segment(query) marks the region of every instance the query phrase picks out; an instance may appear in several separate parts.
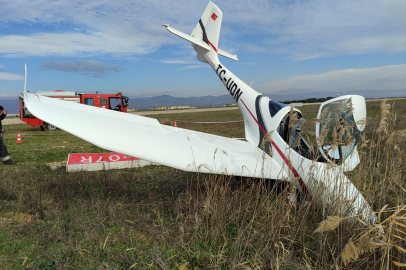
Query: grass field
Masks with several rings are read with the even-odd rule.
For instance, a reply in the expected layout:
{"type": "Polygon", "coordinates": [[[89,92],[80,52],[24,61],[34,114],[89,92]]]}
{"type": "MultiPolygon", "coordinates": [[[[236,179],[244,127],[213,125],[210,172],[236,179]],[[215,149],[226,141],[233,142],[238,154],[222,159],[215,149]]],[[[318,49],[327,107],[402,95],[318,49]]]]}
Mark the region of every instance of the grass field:
{"type": "MultiPolygon", "coordinates": [[[[386,235],[377,234],[378,229],[340,218],[333,212],[324,212],[314,203],[301,202],[293,205],[285,198],[292,192],[292,186],[276,194],[274,184],[268,180],[194,174],[160,166],[112,171],[67,173],[62,168],[54,171],[47,168],[46,163],[66,160],[68,153],[107,152],[61,130],[45,131],[26,125],[6,125],[5,143],[18,165],[7,167],[0,164],[0,269],[400,269],[406,261],[406,208],[397,206],[406,204],[406,100],[388,101],[392,105],[390,110],[376,101],[367,101],[368,111],[367,131],[359,147],[361,163],[355,170],[347,174],[379,214],[379,226],[385,229],[386,235]],[[23,144],[15,144],[17,132],[21,132],[23,144]]],[[[194,121],[235,121],[243,119],[237,111],[154,115],[162,124],[170,124],[173,120],[194,121]]],[[[243,123],[221,124],[195,124],[178,121],[179,127],[230,137],[244,138],[243,123]]],[[[310,119],[316,116],[319,105],[310,105],[300,108],[305,118],[310,119]]]]}

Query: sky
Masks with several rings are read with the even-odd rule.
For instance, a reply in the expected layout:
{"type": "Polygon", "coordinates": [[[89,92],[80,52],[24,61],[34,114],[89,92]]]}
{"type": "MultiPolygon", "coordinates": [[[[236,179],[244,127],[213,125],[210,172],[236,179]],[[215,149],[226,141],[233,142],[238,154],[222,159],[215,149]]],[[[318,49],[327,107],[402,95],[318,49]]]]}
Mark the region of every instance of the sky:
{"type": "MultiPolygon", "coordinates": [[[[23,90],[24,64],[28,67],[27,88],[30,92],[62,90],[91,93],[115,93],[120,91],[133,98],[155,96],[165,94],[180,97],[223,95],[228,92],[210,67],[196,59],[196,54],[189,42],[171,34],[162,25],[167,24],[190,35],[209,1],[198,0],[161,1],[153,0],[123,0],[119,1],[103,0],[70,1],[64,0],[45,1],[0,0],[0,99],[16,98],[23,90]]],[[[339,1],[319,0],[257,0],[243,1],[219,0],[214,2],[222,11],[223,15],[219,43],[219,49],[238,55],[238,62],[220,56],[220,61],[237,76],[258,91],[271,97],[273,93],[282,91],[339,93],[354,90],[374,90],[389,91],[395,89],[406,89],[406,0],[343,0],[339,1]]]]}

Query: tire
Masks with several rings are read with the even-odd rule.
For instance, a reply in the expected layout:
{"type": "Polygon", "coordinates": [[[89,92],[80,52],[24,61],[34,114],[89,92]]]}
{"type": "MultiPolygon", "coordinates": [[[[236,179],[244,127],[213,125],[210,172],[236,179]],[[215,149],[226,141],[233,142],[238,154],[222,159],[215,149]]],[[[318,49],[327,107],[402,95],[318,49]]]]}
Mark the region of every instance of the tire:
{"type": "Polygon", "coordinates": [[[57,128],[57,127],[52,125],[48,123],[45,123],[44,126],[49,130],[56,130],[57,128]]]}

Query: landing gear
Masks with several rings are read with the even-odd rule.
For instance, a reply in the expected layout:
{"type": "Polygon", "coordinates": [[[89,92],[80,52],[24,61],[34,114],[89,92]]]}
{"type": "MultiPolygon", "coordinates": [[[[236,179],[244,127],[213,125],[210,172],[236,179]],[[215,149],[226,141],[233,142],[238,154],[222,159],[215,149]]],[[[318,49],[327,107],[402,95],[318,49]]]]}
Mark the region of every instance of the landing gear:
{"type": "Polygon", "coordinates": [[[48,123],[44,123],[44,126],[49,130],[56,130],[57,128],[57,127],[48,123]]]}

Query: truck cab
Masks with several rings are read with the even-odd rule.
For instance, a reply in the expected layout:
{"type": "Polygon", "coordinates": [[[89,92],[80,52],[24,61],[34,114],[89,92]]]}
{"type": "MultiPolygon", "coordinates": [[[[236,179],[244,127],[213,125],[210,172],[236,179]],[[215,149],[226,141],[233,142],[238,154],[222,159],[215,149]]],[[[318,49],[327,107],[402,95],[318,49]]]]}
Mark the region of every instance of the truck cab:
{"type": "Polygon", "coordinates": [[[122,96],[121,92],[120,92],[116,94],[80,94],[80,103],[92,106],[108,109],[124,112],[127,112],[128,101],[128,97],[122,96]]]}

